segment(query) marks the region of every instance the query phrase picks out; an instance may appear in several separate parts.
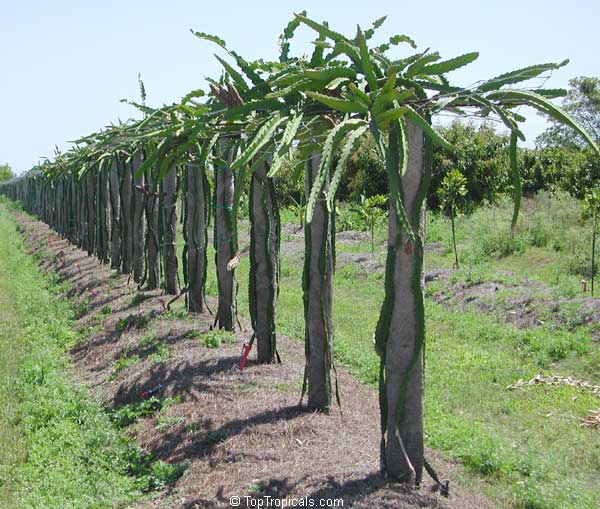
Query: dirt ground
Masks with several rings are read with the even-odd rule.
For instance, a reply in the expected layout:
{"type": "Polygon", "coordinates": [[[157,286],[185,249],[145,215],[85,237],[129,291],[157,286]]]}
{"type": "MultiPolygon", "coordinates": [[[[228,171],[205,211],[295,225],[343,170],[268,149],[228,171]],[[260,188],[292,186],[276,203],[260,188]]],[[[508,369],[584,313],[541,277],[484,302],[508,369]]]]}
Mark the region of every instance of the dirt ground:
{"type": "Polygon", "coordinates": [[[283,336],[278,336],[278,349],[283,362],[277,365],[258,365],[252,359],[242,372],[238,367],[242,343],[250,337],[249,325],[236,333],[237,342],[210,349],[203,345],[197,336],[208,332],[214,318],[208,313],[176,318],[165,312],[160,291],[142,292],[143,298],[137,297],[136,285],[69,244],[40,222],[18,215],[18,221],[30,252],[39,254],[44,271],[55,271],[67,290],[65,296],[75,302],[86,301],[76,322],[76,327],[89,332],[89,338],[71,350],[74,376],[83,383],[111,409],[140,400],[143,391],[158,387],[157,396],[176,396],[178,401],[157,414],[138,420],[126,429],[145,450],[170,463],[186,462],[188,468],[178,482],[136,507],[180,509],[230,507],[230,497],[239,496],[239,507],[265,507],[269,497],[290,500],[307,497],[317,508],[324,501],[341,498],[344,507],[371,508],[431,508],[478,509],[494,506],[488,500],[468,492],[452,481],[459,468],[428,449],[427,456],[442,478],[450,478],[450,498],[444,498],[434,491],[434,484],[427,476],[419,490],[385,482],[379,475],[379,415],[375,390],[360,383],[342,369],[338,369],[343,411],[336,410],[330,415],[309,412],[298,406],[304,361],[303,344],[283,336]],[[114,363],[119,359],[137,354],[140,361],[117,372],[114,363]],[[170,354],[157,359],[154,354],[160,343],[170,354]]]}

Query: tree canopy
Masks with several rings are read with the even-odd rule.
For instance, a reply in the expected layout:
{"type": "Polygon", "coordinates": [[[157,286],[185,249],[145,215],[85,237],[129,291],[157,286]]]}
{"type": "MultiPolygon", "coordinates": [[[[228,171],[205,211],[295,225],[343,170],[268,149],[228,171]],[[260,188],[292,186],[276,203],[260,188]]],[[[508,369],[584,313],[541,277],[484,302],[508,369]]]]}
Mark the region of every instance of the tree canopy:
{"type": "MultiPolygon", "coordinates": [[[[570,80],[568,93],[564,99],[562,106],[596,141],[600,139],[600,78],[581,76],[570,80]]],[[[573,148],[578,148],[588,145],[585,141],[577,132],[549,117],[550,127],[543,133],[537,137],[536,142],[539,147],[547,146],[573,148]]]]}
{"type": "Polygon", "coordinates": [[[9,180],[15,177],[15,175],[10,166],[11,165],[4,163],[6,164],[0,164],[0,182],[9,180]]]}

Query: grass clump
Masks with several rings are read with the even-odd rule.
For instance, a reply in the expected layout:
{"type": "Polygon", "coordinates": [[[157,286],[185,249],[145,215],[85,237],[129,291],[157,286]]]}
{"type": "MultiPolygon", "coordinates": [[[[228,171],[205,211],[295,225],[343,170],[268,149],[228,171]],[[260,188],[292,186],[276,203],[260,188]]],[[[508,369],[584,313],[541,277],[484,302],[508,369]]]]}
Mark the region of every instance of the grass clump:
{"type": "Polygon", "coordinates": [[[176,402],[181,401],[177,398],[151,396],[151,397],[130,403],[109,411],[110,419],[117,428],[123,428],[133,423],[137,420],[141,418],[150,416],[176,402]]]}
{"type": "Polygon", "coordinates": [[[212,329],[203,334],[198,337],[199,342],[203,345],[209,348],[218,348],[223,344],[227,344],[235,342],[236,338],[234,333],[230,331],[226,331],[223,329],[212,329]]]}
{"type": "Polygon", "coordinates": [[[143,492],[163,489],[167,486],[173,484],[184,474],[187,469],[189,464],[185,462],[175,464],[171,464],[160,460],[156,460],[154,455],[145,451],[141,447],[131,444],[126,456],[127,467],[128,473],[134,477],[136,488],[143,492]]]}
{"type": "Polygon", "coordinates": [[[133,355],[129,356],[123,356],[116,360],[113,364],[113,371],[107,380],[112,380],[116,379],[119,374],[126,369],[136,364],[142,359],[137,355],[133,355]]]}

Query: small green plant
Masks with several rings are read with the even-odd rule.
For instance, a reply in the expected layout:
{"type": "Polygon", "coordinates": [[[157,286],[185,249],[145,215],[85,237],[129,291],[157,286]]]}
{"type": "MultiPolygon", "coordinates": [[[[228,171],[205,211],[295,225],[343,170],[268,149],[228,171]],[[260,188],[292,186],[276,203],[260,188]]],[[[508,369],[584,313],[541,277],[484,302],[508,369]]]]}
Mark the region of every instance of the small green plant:
{"type": "Polygon", "coordinates": [[[215,445],[226,440],[228,436],[226,432],[222,430],[216,430],[207,434],[204,440],[205,444],[210,446],[215,445]]]}
{"type": "Polygon", "coordinates": [[[187,432],[193,433],[197,431],[200,427],[199,423],[197,422],[192,422],[188,424],[187,423],[184,427],[184,430],[187,432]]]}
{"type": "Polygon", "coordinates": [[[387,198],[383,195],[375,195],[367,198],[363,195],[361,195],[360,203],[351,209],[357,213],[364,223],[366,228],[364,228],[370,232],[371,248],[371,253],[374,254],[374,237],[375,227],[387,217],[387,213],[385,208],[387,203],[387,198]]]}
{"type": "Polygon", "coordinates": [[[138,342],[138,346],[141,347],[145,347],[153,344],[157,339],[155,331],[149,330],[151,331],[148,331],[142,336],[138,342]]]}
{"type": "Polygon", "coordinates": [[[119,320],[116,326],[117,330],[122,331],[133,327],[136,329],[143,329],[147,327],[150,321],[149,315],[139,314],[137,315],[130,315],[126,317],[119,320]]]}
{"type": "Polygon", "coordinates": [[[341,204],[335,206],[336,222],[336,231],[343,231],[360,230],[365,228],[361,225],[362,221],[356,212],[351,208],[341,204]]]}
{"type": "Polygon", "coordinates": [[[99,313],[102,315],[108,315],[112,313],[112,307],[107,305],[106,305],[101,308],[99,313]]]}
{"type": "Polygon", "coordinates": [[[127,368],[136,364],[140,361],[140,357],[137,355],[133,355],[129,356],[124,356],[116,360],[113,364],[113,373],[109,376],[109,380],[114,380],[118,375],[120,373],[127,368]]]}
{"type": "Polygon", "coordinates": [[[185,417],[181,416],[166,416],[161,414],[157,417],[155,427],[157,430],[162,431],[178,425],[185,422],[185,417]]]}
{"type": "Polygon", "coordinates": [[[153,346],[153,351],[149,358],[154,365],[158,363],[163,362],[169,358],[171,354],[171,350],[167,344],[163,342],[158,342],[153,346]]]}
{"type": "Polygon", "coordinates": [[[464,199],[467,194],[467,187],[466,189],[467,180],[461,172],[457,169],[453,169],[447,173],[442,181],[441,186],[438,192],[443,211],[449,216],[451,223],[452,240],[455,259],[455,268],[459,269],[459,262],[457,250],[455,228],[455,219],[461,212],[464,199]]]}
{"type": "Polygon", "coordinates": [[[218,348],[223,344],[235,342],[236,338],[233,332],[222,329],[213,329],[203,334],[199,337],[199,341],[205,346],[209,348],[218,348]]]}
{"type": "Polygon", "coordinates": [[[298,219],[299,228],[302,229],[303,227],[306,208],[306,204],[304,203],[303,194],[300,194],[301,198],[298,202],[293,196],[289,196],[291,202],[289,206],[290,209],[293,213],[298,219]]]}
{"type": "Polygon", "coordinates": [[[127,472],[135,478],[136,488],[143,492],[160,490],[172,484],[178,480],[188,468],[188,463],[184,462],[173,464],[167,463],[160,460],[156,461],[154,455],[145,451],[136,445],[131,445],[126,455],[127,472]]]}
{"type": "Polygon", "coordinates": [[[199,339],[202,337],[203,333],[200,331],[196,329],[192,329],[187,332],[185,336],[186,338],[195,339],[199,339]]]}
{"type": "Polygon", "coordinates": [[[179,309],[172,309],[165,312],[160,315],[161,319],[174,320],[183,320],[190,319],[190,316],[186,308],[181,308],[179,309]]]}
{"type": "Polygon", "coordinates": [[[110,418],[117,428],[123,428],[134,422],[139,418],[149,416],[173,403],[178,402],[178,398],[161,397],[153,396],[152,397],[131,403],[114,409],[109,412],[110,418]]]}
{"type": "Polygon", "coordinates": [[[77,302],[73,305],[73,310],[74,318],[77,319],[81,318],[90,312],[91,305],[91,301],[88,297],[82,300],[77,302]]]}

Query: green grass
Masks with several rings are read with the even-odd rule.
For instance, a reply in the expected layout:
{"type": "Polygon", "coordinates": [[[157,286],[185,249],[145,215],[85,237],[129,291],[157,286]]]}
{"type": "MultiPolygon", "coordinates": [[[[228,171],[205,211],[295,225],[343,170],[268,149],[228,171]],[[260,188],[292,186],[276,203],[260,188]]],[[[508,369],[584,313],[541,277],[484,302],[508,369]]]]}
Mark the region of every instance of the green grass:
{"type": "Polygon", "coordinates": [[[179,478],[188,466],[184,463],[173,465],[160,461],[141,449],[130,439],[119,434],[109,415],[85,388],[74,384],[66,373],[69,366],[65,351],[80,338],[73,328],[73,320],[88,304],[72,306],[58,295],[64,288],[56,285],[54,275],[41,273],[33,258],[24,254],[23,244],[2,200],[0,204],[0,298],[0,449],[0,507],[8,509],[100,509],[126,506],[141,498],[143,493],[163,488],[179,478]]]}
{"type": "MultiPolygon", "coordinates": [[[[589,327],[569,330],[568,323],[577,309],[561,308],[567,327],[547,325],[520,331],[504,324],[499,316],[485,316],[472,311],[460,312],[437,305],[428,297],[426,303],[427,346],[426,351],[425,400],[427,444],[464,466],[465,472],[458,480],[467,487],[484,493],[499,506],[524,509],[591,508],[600,506],[597,480],[600,475],[600,433],[580,426],[581,419],[600,404],[600,399],[574,387],[532,386],[510,391],[507,387],[520,379],[528,379],[539,373],[557,373],[595,380],[600,379],[600,349],[589,341],[589,327]]],[[[587,266],[588,223],[580,216],[580,204],[563,196],[542,195],[532,200],[525,200],[518,229],[513,237],[508,235],[511,207],[507,201],[458,219],[458,242],[462,268],[450,279],[474,282],[500,278],[507,282],[526,277],[549,285],[557,297],[576,295],[587,266]],[[511,271],[516,275],[497,275],[499,269],[511,271]]],[[[380,273],[368,274],[350,265],[336,273],[334,283],[335,363],[346,366],[361,380],[376,387],[378,359],[373,348],[372,339],[383,296],[383,279],[380,273]]],[[[301,256],[283,258],[276,326],[279,331],[301,341],[304,335],[301,283],[301,256]]],[[[451,268],[450,231],[447,219],[429,213],[427,228],[428,241],[438,243],[442,249],[426,253],[426,268],[451,268]]],[[[239,285],[238,308],[241,316],[247,318],[248,258],[243,256],[236,274],[239,285]]],[[[128,422],[156,413],[161,407],[134,406],[119,411],[128,422]]],[[[352,244],[338,244],[338,252],[369,252],[368,241],[352,244]]],[[[206,294],[216,296],[215,272],[209,269],[206,294]]],[[[384,228],[377,230],[377,258],[383,259],[384,228]]],[[[181,318],[187,315],[180,303],[167,317],[181,318]]],[[[175,425],[160,413],[157,426],[175,425]]],[[[210,336],[206,346],[218,346],[223,339],[210,336]]],[[[443,289],[444,283],[435,283],[426,290],[443,289]]],[[[214,260],[214,251],[209,248],[209,263],[214,260]]],[[[140,467],[148,476],[153,470],[140,467]]]]}
{"type": "MultiPolygon", "coordinates": [[[[506,387],[520,379],[528,379],[539,373],[559,373],[596,380],[600,378],[600,349],[591,343],[587,330],[569,330],[552,326],[518,330],[502,323],[501,316],[486,316],[473,312],[454,312],[427,299],[426,391],[426,443],[449,458],[461,462],[466,472],[459,481],[472,489],[481,490],[500,507],[535,509],[600,507],[597,483],[600,473],[600,432],[579,426],[581,420],[591,409],[600,407],[600,399],[576,388],[538,386],[509,391],[506,387]]],[[[526,200],[514,246],[506,239],[511,211],[509,203],[477,211],[473,216],[461,218],[459,238],[463,267],[453,280],[484,281],[493,278],[508,282],[527,277],[549,284],[558,296],[569,296],[577,292],[580,276],[567,261],[571,255],[585,256],[587,232],[576,201],[560,197],[556,201],[545,195],[533,200],[526,200]],[[497,269],[511,270],[516,276],[496,274],[497,269]]],[[[378,360],[371,343],[383,296],[382,274],[365,275],[353,266],[336,272],[334,279],[335,360],[346,366],[360,379],[376,387],[378,360]]],[[[302,341],[304,326],[302,309],[301,266],[292,259],[283,259],[277,321],[278,331],[302,341]]],[[[428,220],[428,240],[442,244],[441,253],[426,253],[426,267],[450,268],[453,262],[449,225],[446,219],[430,214],[428,220]]],[[[240,310],[246,308],[248,261],[243,259],[238,270],[240,310]]],[[[368,252],[367,246],[338,244],[338,252],[368,252]]],[[[383,230],[378,232],[379,243],[384,242],[383,230]]],[[[565,315],[578,311],[565,309],[565,315]]]]}
{"type": "Polygon", "coordinates": [[[209,348],[217,348],[224,344],[232,343],[236,341],[236,337],[234,333],[223,329],[213,329],[203,333],[199,334],[195,334],[193,330],[189,337],[196,337],[201,344],[209,348]]]}
{"type": "Polygon", "coordinates": [[[178,398],[168,398],[153,396],[152,397],[133,402],[114,409],[110,413],[111,421],[119,428],[123,428],[133,423],[140,418],[151,416],[156,412],[168,407],[174,403],[180,402],[178,398]]]}
{"type": "Polygon", "coordinates": [[[115,430],[99,404],[90,399],[85,390],[72,384],[65,374],[68,363],[63,351],[77,340],[71,324],[72,310],[45,286],[50,282],[40,272],[32,259],[24,254],[21,240],[5,209],[0,208],[0,295],[0,375],[1,426],[0,465],[1,507],[46,508],[107,508],[119,503],[130,501],[137,497],[135,479],[128,474],[127,447],[115,430]]]}
{"type": "MultiPolygon", "coordinates": [[[[515,234],[511,237],[509,228],[513,205],[509,199],[501,200],[496,206],[480,208],[470,215],[457,219],[457,238],[459,257],[464,266],[476,266],[482,264],[489,264],[496,269],[512,270],[528,278],[540,281],[559,289],[562,294],[569,295],[580,292],[580,278],[590,278],[591,224],[589,218],[584,217],[581,203],[565,194],[552,194],[544,192],[533,198],[524,199],[515,234]]],[[[431,256],[426,261],[429,266],[446,266],[451,257],[451,237],[448,219],[436,214],[428,214],[427,241],[441,243],[448,251],[446,256],[431,256]]]]}

